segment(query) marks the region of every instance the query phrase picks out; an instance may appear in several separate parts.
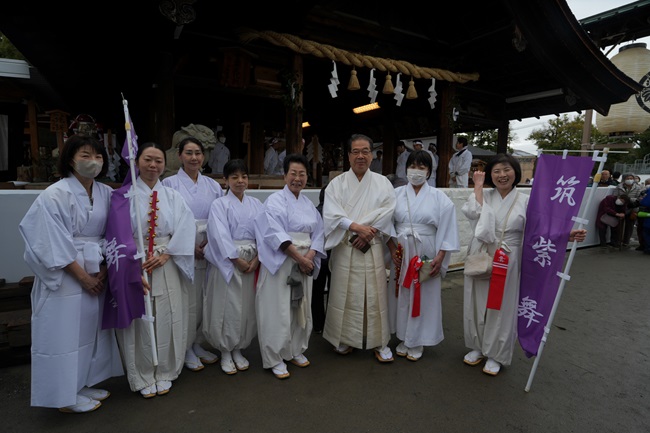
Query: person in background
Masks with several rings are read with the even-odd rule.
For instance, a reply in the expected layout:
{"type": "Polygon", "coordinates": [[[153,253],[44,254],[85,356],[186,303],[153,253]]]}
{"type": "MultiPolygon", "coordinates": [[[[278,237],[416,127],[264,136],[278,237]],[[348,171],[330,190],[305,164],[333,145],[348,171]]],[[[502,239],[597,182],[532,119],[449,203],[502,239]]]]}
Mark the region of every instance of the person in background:
{"type": "Polygon", "coordinates": [[[275,174],[280,175],[284,175],[284,169],[283,171],[284,164],[284,160],[286,156],[286,142],[284,141],[280,141],[279,144],[279,148],[276,150],[279,150],[278,155],[278,160],[275,171],[275,174]]]}
{"type": "MultiPolygon", "coordinates": [[[[396,303],[395,333],[400,342],[395,350],[398,355],[416,362],[423,356],[424,346],[435,346],[444,339],[441,298],[441,284],[449,265],[452,253],[460,251],[460,244],[454,203],[445,193],[427,184],[426,179],[431,175],[432,161],[428,152],[416,150],[410,154],[407,163],[407,176],[410,184],[396,189],[396,206],[393,219],[397,236],[388,242],[394,267],[400,269],[396,303]],[[404,281],[409,274],[410,262],[414,256],[427,257],[433,260],[423,265],[430,278],[423,282],[415,280],[404,281]]],[[[389,290],[389,298],[395,291],[389,290]]]]}
{"type": "MultiPolygon", "coordinates": [[[[642,235],[639,239],[643,238],[643,254],[650,254],[650,217],[645,217],[638,220],[640,226],[642,226],[642,235]]],[[[650,193],[647,192],[640,201],[640,206],[646,209],[650,209],[650,193]]],[[[645,180],[645,184],[648,192],[650,192],[650,178],[645,180]]]]}
{"type": "Polygon", "coordinates": [[[347,149],[351,169],[331,180],[326,190],[323,211],[326,239],[325,250],[331,250],[330,265],[332,282],[328,300],[323,337],[333,345],[336,352],[342,355],[350,353],[354,349],[372,349],[378,361],[384,363],[394,361],[392,352],[388,346],[391,337],[386,288],[387,282],[385,258],[387,254],[385,245],[395,234],[392,218],[395,208],[395,189],[387,178],[369,170],[369,166],[372,159],[372,139],[362,134],[353,134],[348,141],[347,149]]]}
{"type": "Polygon", "coordinates": [[[377,157],[372,160],[370,167],[370,170],[376,173],[382,174],[382,158],[383,152],[379,149],[376,153],[377,157]]]}
{"type": "Polygon", "coordinates": [[[208,164],[210,167],[212,174],[222,174],[224,165],[230,158],[230,151],[226,145],[226,138],[224,132],[220,130],[216,135],[217,140],[214,149],[211,150],[208,164]]]}
{"type": "MultiPolygon", "coordinates": [[[[637,236],[639,240],[639,246],[635,249],[638,251],[645,251],[647,243],[646,242],[646,237],[644,233],[645,226],[648,225],[648,217],[638,219],[636,224],[637,228],[637,236]]],[[[640,198],[640,207],[639,211],[647,211],[648,205],[643,203],[646,197],[650,191],[650,178],[647,178],[644,182],[642,186],[642,192],[640,198]]]]}
{"type": "Polygon", "coordinates": [[[449,175],[450,177],[449,188],[467,188],[469,179],[468,174],[470,170],[472,159],[472,153],[467,149],[468,144],[467,137],[461,136],[457,138],[456,148],[457,152],[450,158],[449,165],[449,175]]]}
{"type": "MultiPolygon", "coordinates": [[[[182,371],[187,347],[188,321],[185,316],[188,310],[184,304],[188,298],[184,292],[190,284],[182,279],[193,281],[196,231],[194,215],[180,192],[163,185],[159,179],[165,168],[165,152],[160,144],[148,142],[139,147],[135,161],[139,173],[135,182],[136,197],[134,203],[140,207],[140,225],[143,237],[147,242],[150,238],[151,214],[155,212],[155,228],[153,250],[141,266],[149,276],[150,283],[143,282],[145,293],[149,291],[151,298],[158,365],[154,367],[151,357],[151,337],[148,323],[141,319],[133,320],[128,327],[116,331],[131,390],[139,393],[146,399],[169,393],[173,382],[182,371]],[[157,202],[152,201],[154,191],[157,195],[157,202]]],[[[134,231],[138,228],[137,214],[133,205],[129,222],[134,231]]]]}
{"type": "Polygon", "coordinates": [[[207,243],[207,221],[209,209],[212,202],[223,195],[222,187],[212,178],[200,174],[204,161],[205,148],[199,140],[193,137],[187,137],[180,141],[178,148],[178,153],[181,164],[177,174],[162,179],[162,185],[174,189],[180,193],[194,215],[196,232],[194,258],[194,281],[182,280],[188,286],[182,291],[187,297],[183,304],[187,309],[183,317],[187,319],[187,345],[184,364],[190,371],[199,371],[203,369],[205,364],[213,364],[218,360],[218,356],[202,347],[205,338],[202,331],[203,301],[205,290],[205,275],[207,264],[204,255],[204,250],[207,243]]]}
{"type": "Polygon", "coordinates": [[[264,211],[255,218],[255,231],[261,265],[256,296],[256,307],[258,326],[258,338],[264,369],[270,369],[279,380],[290,377],[285,360],[299,367],[307,367],[311,363],[303,353],[307,350],[313,326],[311,311],[311,302],[313,278],[318,278],[321,258],[325,258],[323,223],[322,217],[310,199],[301,193],[307,182],[308,161],[303,154],[288,154],[284,161],[285,187],[269,196],[264,203],[264,211]]]}
{"type": "Polygon", "coordinates": [[[437,147],[436,143],[431,142],[433,143],[429,143],[428,149],[431,154],[433,158],[432,163],[431,174],[427,181],[430,186],[436,187],[437,170],[439,163],[439,157],[437,153],[437,147]]]}
{"type": "Polygon", "coordinates": [[[59,408],[60,412],[79,413],[95,411],[109,395],[108,391],[92,387],[108,378],[124,374],[116,340],[112,329],[102,330],[102,315],[106,291],[105,285],[107,273],[101,245],[104,238],[112,188],[93,179],[106,173],[108,169],[108,158],[104,148],[93,136],[73,135],[66,140],[60,155],[58,169],[61,179],[48,187],[37,197],[19,224],[19,230],[25,242],[24,259],[35,275],[31,293],[32,316],[31,321],[31,406],[59,408]]]}
{"type": "Polygon", "coordinates": [[[600,246],[605,248],[609,245],[615,248],[620,248],[621,232],[621,223],[624,218],[627,205],[629,198],[624,194],[619,196],[612,194],[603,198],[599,205],[596,217],[595,224],[599,234],[600,246]],[[604,213],[617,218],[621,221],[617,226],[613,227],[608,225],[601,221],[601,217],[604,213]],[[607,244],[607,232],[609,228],[610,234],[610,242],[607,244]]]}
{"type": "Polygon", "coordinates": [[[611,173],[611,180],[614,186],[616,186],[620,184],[620,182],[621,172],[617,171],[615,171],[611,173]]]}
{"type": "Polygon", "coordinates": [[[278,153],[276,149],[279,145],[279,140],[276,138],[272,138],[268,144],[265,154],[263,166],[264,170],[264,174],[268,175],[272,175],[276,174],[276,170],[279,160],[278,153]]]}
{"type": "MultiPolygon", "coordinates": [[[[474,188],[461,210],[469,220],[473,234],[468,253],[476,252],[483,242],[487,244],[489,254],[493,255],[497,248],[503,226],[505,222],[503,241],[509,260],[501,310],[487,309],[487,300],[490,280],[476,278],[469,276],[464,276],[464,331],[465,345],[472,350],[464,356],[463,363],[473,366],[488,358],[482,372],[493,376],[497,375],[503,365],[510,366],[517,337],[517,321],[522,250],[528,200],[528,194],[519,194],[516,186],[521,181],[521,168],[517,159],[511,155],[497,154],[486,166],[485,172],[476,170],[473,176],[474,188]],[[492,187],[484,190],[484,185],[492,187]]],[[[584,241],[587,230],[570,230],[569,240],[584,241]]]]}
{"type": "Polygon", "coordinates": [[[205,296],[203,330],[209,343],[221,351],[221,368],[226,374],[231,375],[249,369],[249,362],[240,352],[249,347],[257,332],[257,325],[255,311],[255,285],[259,262],[255,238],[254,219],[264,211],[261,200],[245,195],[248,184],[248,168],[242,159],[235,159],[227,162],[224,168],[227,190],[225,196],[213,201],[210,207],[207,232],[208,240],[205,255],[209,265],[208,269],[205,296]]]}
{"type": "Polygon", "coordinates": [[[627,207],[625,214],[623,230],[622,245],[624,247],[628,247],[637,220],[639,201],[644,189],[636,182],[633,174],[628,173],[623,175],[623,182],[615,187],[614,194],[618,196],[625,195],[628,197],[627,207]]]}
{"type": "Polygon", "coordinates": [[[406,144],[402,141],[398,142],[396,149],[397,151],[397,161],[396,165],[395,174],[394,187],[402,186],[408,184],[408,181],[406,177],[406,161],[408,157],[409,153],[406,149],[406,144]]]}
{"type": "Polygon", "coordinates": [[[601,172],[601,176],[597,186],[602,187],[615,186],[616,182],[613,180],[609,170],[605,169],[604,168],[601,172]]]}

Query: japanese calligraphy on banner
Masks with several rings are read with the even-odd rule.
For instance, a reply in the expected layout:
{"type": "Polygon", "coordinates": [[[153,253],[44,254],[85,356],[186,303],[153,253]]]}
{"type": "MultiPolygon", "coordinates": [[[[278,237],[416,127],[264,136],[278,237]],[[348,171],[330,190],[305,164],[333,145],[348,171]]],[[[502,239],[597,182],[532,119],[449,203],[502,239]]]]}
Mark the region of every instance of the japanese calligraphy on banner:
{"type": "Polygon", "coordinates": [[[518,333],[519,343],[528,357],[536,356],[547,322],[552,310],[560,283],[558,272],[562,272],[570,232],[574,225],[573,217],[577,217],[593,166],[593,159],[584,157],[566,157],[542,154],[538,159],[534,182],[529,199],[524,237],[518,313],[518,333]]]}

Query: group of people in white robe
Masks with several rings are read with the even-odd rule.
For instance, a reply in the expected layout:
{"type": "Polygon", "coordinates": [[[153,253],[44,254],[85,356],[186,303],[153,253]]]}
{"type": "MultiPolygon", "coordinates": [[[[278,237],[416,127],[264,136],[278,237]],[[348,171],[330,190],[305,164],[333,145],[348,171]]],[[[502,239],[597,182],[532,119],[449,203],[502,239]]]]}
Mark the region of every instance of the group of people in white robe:
{"type": "MultiPolygon", "coordinates": [[[[146,318],[135,318],[125,329],[102,329],[102,315],[107,271],[103,241],[111,200],[111,188],[93,180],[109,168],[105,149],[94,138],[76,134],[66,141],[58,164],[62,178],[40,194],[19,225],[26,244],[25,259],[35,275],[32,297],[32,406],[57,407],[61,412],[80,413],[96,410],[111,393],[92,387],[111,377],[126,374],[131,390],[147,398],[167,394],[184,367],[197,372],[220,357],[203,347],[205,343],[221,353],[221,369],[228,375],[249,369],[249,362],[243,353],[257,337],[263,366],[281,380],[290,376],[286,362],[302,368],[311,365],[306,355],[313,325],[311,307],[312,285],[329,250],[330,290],[323,335],[337,353],[345,356],[355,349],[371,349],[379,363],[393,362],[390,337],[397,336],[396,354],[415,362],[423,356],[424,348],[443,341],[441,287],[452,253],[460,250],[455,208],[447,195],[426,183],[432,172],[432,158],[426,151],[412,151],[404,165],[408,184],[395,189],[386,177],[370,171],[372,139],[357,133],[347,141],[350,170],[331,180],[325,191],[322,215],[302,191],[308,183],[308,162],[302,154],[287,154],[283,166],[286,186],[262,201],[244,194],[248,186],[248,169],[241,159],[228,160],[223,167],[226,191],[214,180],[201,174],[204,158],[204,146],[192,136],[183,140],[177,149],[182,166],[176,175],[160,180],[165,168],[165,151],[152,141],[140,146],[135,161],[138,169],[130,221],[134,237],[139,226],[155,247],[142,262],[142,291],[152,299],[155,339],[146,318]],[[391,269],[390,286],[386,277],[387,266],[391,269]]],[[[512,202],[516,203],[504,231],[511,258],[502,310],[486,310],[487,282],[465,277],[464,341],[470,350],[463,362],[473,366],[488,357],[484,372],[494,375],[511,361],[515,339],[520,247],[525,223],[526,195],[515,193],[521,170],[515,158],[501,155],[483,171],[474,172],[474,192],[462,209],[476,231],[470,250],[479,241],[491,243],[512,202]],[[483,192],[484,183],[495,188],[483,192]]],[[[571,237],[583,241],[585,231],[571,231],[571,237]]]]}

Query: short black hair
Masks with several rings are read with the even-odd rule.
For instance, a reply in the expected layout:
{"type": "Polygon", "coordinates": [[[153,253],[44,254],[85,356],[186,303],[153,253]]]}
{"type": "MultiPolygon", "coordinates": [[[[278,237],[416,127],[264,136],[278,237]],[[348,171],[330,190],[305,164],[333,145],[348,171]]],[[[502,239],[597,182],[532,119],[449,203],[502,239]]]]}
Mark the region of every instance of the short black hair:
{"type": "Polygon", "coordinates": [[[407,159],[406,163],[405,170],[408,170],[408,167],[414,163],[416,164],[422,164],[427,167],[428,171],[427,180],[430,176],[432,171],[432,160],[431,155],[427,152],[423,150],[417,150],[410,153],[407,159]]]}
{"type": "Polygon", "coordinates": [[[495,165],[501,163],[510,165],[514,169],[515,173],[515,179],[513,184],[513,188],[520,183],[521,179],[521,167],[519,161],[514,156],[507,154],[501,153],[496,155],[493,159],[489,161],[484,170],[486,174],[484,182],[487,186],[496,187],[492,181],[491,172],[495,165]]]}
{"type": "Polygon", "coordinates": [[[58,165],[58,171],[61,178],[66,178],[72,173],[73,169],[71,164],[76,153],[81,147],[88,146],[92,148],[97,154],[101,154],[103,158],[103,162],[102,169],[97,177],[103,177],[108,171],[109,161],[107,153],[105,148],[95,137],[82,134],[76,134],[71,136],[66,140],[59,156],[58,165]]]}
{"type": "Polygon", "coordinates": [[[288,172],[290,164],[292,163],[299,163],[303,165],[308,172],[309,169],[307,157],[302,154],[293,153],[286,156],[283,162],[283,167],[285,175],[288,172]]]}
{"type": "Polygon", "coordinates": [[[237,172],[241,172],[244,174],[248,175],[248,167],[243,159],[231,159],[226,162],[223,169],[223,174],[226,179],[232,174],[237,172]]]}
{"type": "Polygon", "coordinates": [[[459,136],[456,141],[463,144],[463,146],[467,146],[468,144],[468,142],[467,137],[463,136],[459,136]]]}

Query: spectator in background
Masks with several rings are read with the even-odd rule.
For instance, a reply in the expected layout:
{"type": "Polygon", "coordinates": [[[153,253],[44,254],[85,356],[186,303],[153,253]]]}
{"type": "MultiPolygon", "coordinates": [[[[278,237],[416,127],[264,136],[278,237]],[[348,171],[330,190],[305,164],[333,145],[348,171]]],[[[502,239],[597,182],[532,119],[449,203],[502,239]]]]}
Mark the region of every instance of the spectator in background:
{"type": "Polygon", "coordinates": [[[624,224],[622,242],[622,247],[627,247],[629,244],[631,236],[633,232],[637,217],[638,211],[639,201],[643,191],[642,187],[635,182],[634,175],[629,173],[623,175],[623,183],[617,185],[614,194],[618,196],[625,195],[629,198],[625,212],[624,224]]]}
{"type": "Polygon", "coordinates": [[[394,187],[402,186],[408,184],[408,181],[406,175],[406,161],[410,153],[406,149],[405,142],[401,141],[397,145],[397,161],[395,173],[394,187]]]}
{"type": "Polygon", "coordinates": [[[276,174],[276,169],[278,165],[279,161],[279,156],[277,150],[279,141],[277,138],[273,138],[268,144],[265,154],[263,166],[264,170],[264,174],[268,175],[272,175],[276,174]]]}
{"type": "Polygon", "coordinates": [[[382,158],[383,152],[379,149],[376,153],[377,157],[372,160],[370,167],[370,170],[377,173],[382,174],[382,158]]]}
{"type": "Polygon", "coordinates": [[[439,157],[437,154],[437,148],[436,144],[432,142],[428,147],[430,153],[433,157],[432,164],[431,174],[427,182],[431,186],[436,187],[437,170],[439,163],[439,157]]]}
{"type": "Polygon", "coordinates": [[[619,180],[620,180],[621,173],[619,171],[615,171],[611,173],[611,176],[612,184],[615,185],[615,186],[620,184],[619,180]]]}
{"type": "Polygon", "coordinates": [[[468,144],[467,137],[461,136],[457,138],[456,147],[457,151],[451,158],[449,162],[449,175],[450,177],[449,188],[468,188],[468,174],[471,167],[472,155],[467,148],[468,144]]]}
{"type": "Polygon", "coordinates": [[[620,230],[621,222],[614,227],[601,221],[602,215],[606,214],[617,218],[621,221],[625,216],[626,206],[629,200],[626,195],[617,196],[613,194],[602,199],[599,205],[595,222],[596,228],[598,231],[601,247],[605,247],[609,245],[615,248],[620,248],[620,230]],[[607,244],[607,232],[609,228],[610,234],[610,242],[607,244]]]}
{"type": "MultiPolygon", "coordinates": [[[[637,236],[639,240],[639,246],[635,249],[639,251],[644,251],[647,249],[646,236],[644,233],[644,229],[646,226],[650,227],[650,218],[645,217],[641,219],[637,219],[637,236]]],[[[650,178],[647,178],[642,186],[642,192],[640,198],[640,206],[639,211],[643,211],[648,212],[648,204],[645,204],[647,201],[646,197],[649,195],[648,192],[650,192],[650,178]]]]}
{"type": "Polygon", "coordinates": [[[612,177],[609,170],[605,169],[602,169],[600,179],[598,183],[598,187],[602,187],[615,186],[616,184],[612,178],[612,177]]]}
{"type": "Polygon", "coordinates": [[[222,174],[224,165],[230,158],[230,150],[225,146],[226,138],[222,130],[217,133],[217,141],[215,145],[214,149],[211,150],[209,158],[209,164],[212,174],[222,174]]]}

